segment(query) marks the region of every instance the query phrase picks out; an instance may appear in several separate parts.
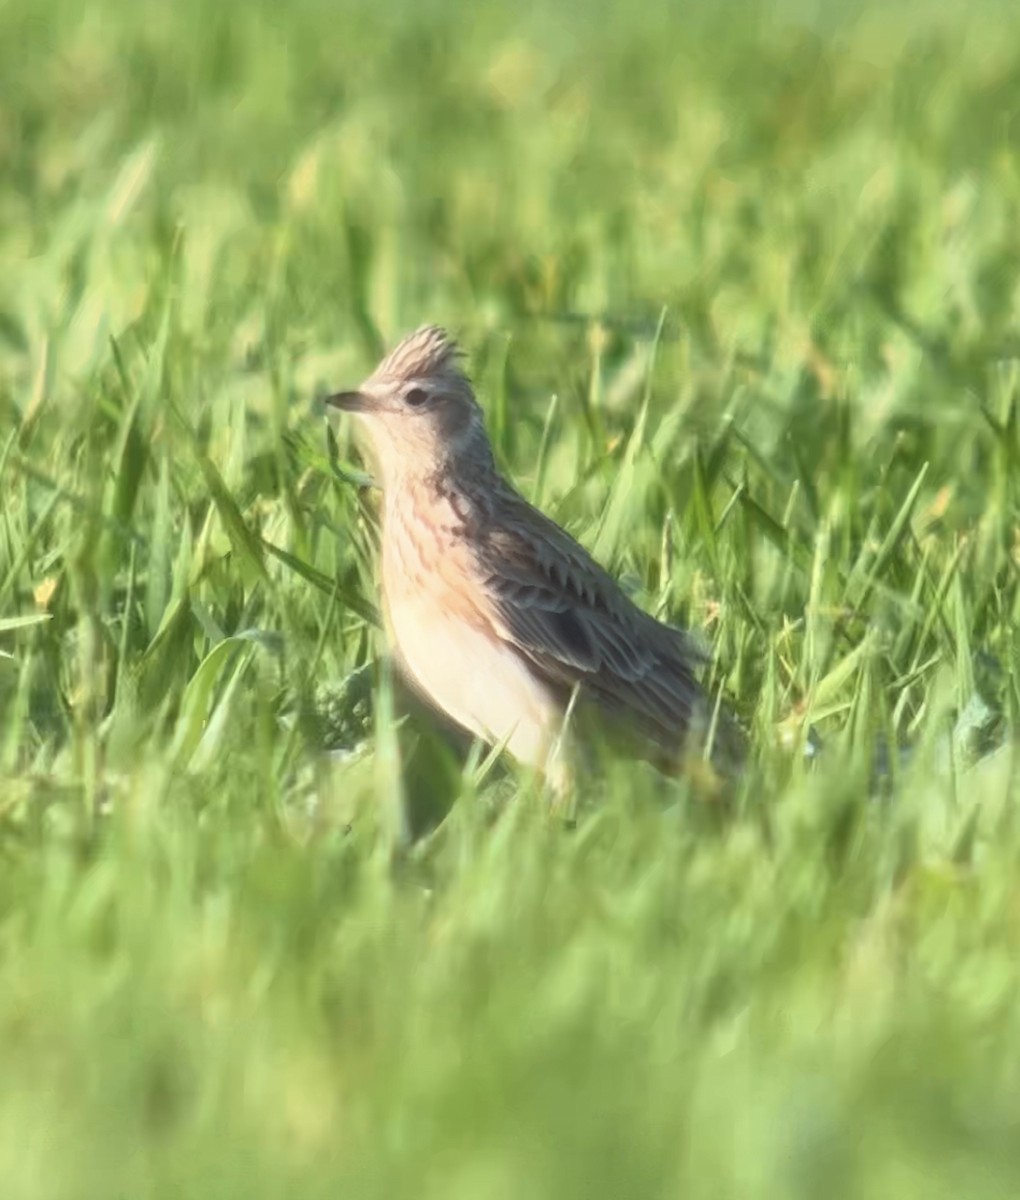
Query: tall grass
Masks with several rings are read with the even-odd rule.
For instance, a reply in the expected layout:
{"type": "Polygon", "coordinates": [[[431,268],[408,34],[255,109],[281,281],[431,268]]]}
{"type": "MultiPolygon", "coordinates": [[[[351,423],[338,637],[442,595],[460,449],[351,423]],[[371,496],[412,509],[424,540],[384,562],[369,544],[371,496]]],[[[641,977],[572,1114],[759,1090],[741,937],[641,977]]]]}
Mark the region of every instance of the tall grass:
{"type": "Polygon", "coordinates": [[[591,4],[511,6],[137,3],[10,0],[0,11],[0,1054],[0,1183],[6,1196],[625,1196],[1010,1195],[1020,1186],[1018,789],[1015,746],[1020,707],[1020,177],[1017,166],[1019,53],[1009,6],[843,8],[591,4]],[[631,763],[606,762],[573,832],[551,821],[525,781],[476,753],[459,759],[417,714],[402,718],[377,650],[373,505],[346,429],[328,434],[319,397],[358,380],[391,339],[424,320],[447,323],[466,344],[500,459],[524,490],[594,550],[651,612],[700,629],[715,653],[711,681],[730,695],[753,735],[753,761],[731,814],[631,763]],[[394,860],[398,821],[430,829],[437,833],[394,860]]]}

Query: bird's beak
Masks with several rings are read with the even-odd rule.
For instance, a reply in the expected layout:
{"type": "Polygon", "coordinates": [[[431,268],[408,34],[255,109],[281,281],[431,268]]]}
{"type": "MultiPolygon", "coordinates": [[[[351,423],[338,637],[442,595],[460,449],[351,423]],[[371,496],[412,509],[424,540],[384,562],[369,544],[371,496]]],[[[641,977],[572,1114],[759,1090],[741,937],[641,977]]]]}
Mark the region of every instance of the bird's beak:
{"type": "Polygon", "coordinates": [[[349,413],[362,413],[370,410],[372,402],[370,397],[359,391],[351,391],[337,393],[327,397],[325,401],[327,405],[349,413]]]}

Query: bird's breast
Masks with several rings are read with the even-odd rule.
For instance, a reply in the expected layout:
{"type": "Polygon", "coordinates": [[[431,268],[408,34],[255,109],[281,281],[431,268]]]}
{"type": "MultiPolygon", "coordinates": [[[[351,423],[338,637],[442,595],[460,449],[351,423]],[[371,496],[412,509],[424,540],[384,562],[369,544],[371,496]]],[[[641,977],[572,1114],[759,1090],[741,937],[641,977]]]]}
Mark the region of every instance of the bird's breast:
{"type": "Polygon", "coordinates": [[[382,588],[389,639],[412,684],[441,711],[474,735],[491,742],[506,742],[514,755],[539,766],[560,714],[547,687],[538,679],[514,649],[497,636],[487,610],[490,602],[478,574],[469,540],[451,531],[445,513],[406,504],[387,510],[383,521],[382,588]]]}

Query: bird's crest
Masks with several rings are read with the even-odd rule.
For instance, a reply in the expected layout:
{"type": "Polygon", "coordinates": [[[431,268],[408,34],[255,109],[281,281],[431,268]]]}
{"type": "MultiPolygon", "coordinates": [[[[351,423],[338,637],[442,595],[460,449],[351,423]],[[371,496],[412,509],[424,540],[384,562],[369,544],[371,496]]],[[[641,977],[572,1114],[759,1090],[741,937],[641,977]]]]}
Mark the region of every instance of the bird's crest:
{"type": "Polygon", "coordinates": [[[420,328],[403,339],[382,362],[374,373],[378,376],[401,381],[444,374],[463,374],[459,364],[462,352],[456,342],[441,327],[430,325],[420,328]]]}

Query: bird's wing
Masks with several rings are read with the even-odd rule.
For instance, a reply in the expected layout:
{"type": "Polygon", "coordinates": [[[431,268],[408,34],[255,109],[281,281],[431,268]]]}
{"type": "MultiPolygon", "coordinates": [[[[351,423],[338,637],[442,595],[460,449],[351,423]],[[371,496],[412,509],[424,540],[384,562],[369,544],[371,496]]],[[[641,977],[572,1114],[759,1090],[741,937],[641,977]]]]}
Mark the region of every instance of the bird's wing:
{"type": "Polygon", "coordinates": [[[522,519],[489,530],[479,554],[479,566],[496,615],[496,633],[525,656],[535,671],[554,686],[570,688],[579,685],[605,708],[626,715],[664,744],[678,744],[705,696],[693,673],[704,658],[684,631],[661,624],[633,604],[580,544],[529,505],[522,519]]]}

